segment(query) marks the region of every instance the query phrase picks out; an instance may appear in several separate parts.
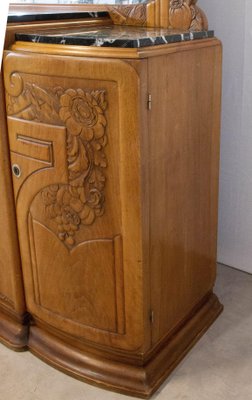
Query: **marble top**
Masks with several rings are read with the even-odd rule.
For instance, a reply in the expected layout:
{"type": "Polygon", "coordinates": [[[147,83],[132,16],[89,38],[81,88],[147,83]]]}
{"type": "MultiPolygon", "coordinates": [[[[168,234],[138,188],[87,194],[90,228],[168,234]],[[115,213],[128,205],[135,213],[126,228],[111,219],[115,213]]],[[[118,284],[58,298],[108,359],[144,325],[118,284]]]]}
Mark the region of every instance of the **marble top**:
{"type": "Polygon", "coordinates": [[[87,19],[93,18],[104,17],[110,15],[106,12],[87,12],[89,11],[81,12],[59,12],[61,13],[49,11],[48,12],[32,13],[33,12],[27,13],[17,12],[13,13],[9,13],[8,18],[8,23],[12,23],[29,22],[44,21],[53,20],[76,19],[87,19]]]}
{"type": "Polygon", "coordinates": [[[185,31],[179,31],[157,28],[132,27],[110,26],[84,28],[78,29],[74,28],[69,30],[61,29],[38,31],[27,33],[16,33],[16,40],[21,41],[25,41],[37,43],[44,43],[68,45],[108,47],[138,48],[166,44],[200,39],[211,38],[214,36],[214,31],[199,31],[195,32],[185,31]]]}

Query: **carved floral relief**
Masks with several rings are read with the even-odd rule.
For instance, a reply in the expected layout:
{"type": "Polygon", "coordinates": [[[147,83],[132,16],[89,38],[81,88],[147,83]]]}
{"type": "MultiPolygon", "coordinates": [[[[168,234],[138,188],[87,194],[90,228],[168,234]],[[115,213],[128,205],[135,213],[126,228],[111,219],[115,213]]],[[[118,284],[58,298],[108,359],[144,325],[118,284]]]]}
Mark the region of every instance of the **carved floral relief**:
{"type": "Polygon", "coordinates": [[[105,177],[104,170],[107,166],[107,161],[104,150],[107,143],[106,127],[107,123],[105,112],[107,106],[105,90],[66,89],[58,87],[48,89],[42,88],[35,84],[25,83],[22,92],[17,96],[8,95],[7,100],[8,115],[12,115],[23,119],[46,123],[62,124],[67,128],[67,166],[69,183],[51,185],[41,190],[41,198],[44,205],[47,217],[56,223],[58,237],[67,245],[72,247],[75,243],[75,235],[82,225],[90,225],[104,213],[104,201],[105,177]]]}
{"type": "Polygon", "coordinates": [[[180,29],[196,31],[203,30],[208,28],[207,24],[207,20],[203,12],[196,4],[198,0],[170,0],[169,19],[170,25],[171,23],[172,28],[176,29],[180,29]]]}

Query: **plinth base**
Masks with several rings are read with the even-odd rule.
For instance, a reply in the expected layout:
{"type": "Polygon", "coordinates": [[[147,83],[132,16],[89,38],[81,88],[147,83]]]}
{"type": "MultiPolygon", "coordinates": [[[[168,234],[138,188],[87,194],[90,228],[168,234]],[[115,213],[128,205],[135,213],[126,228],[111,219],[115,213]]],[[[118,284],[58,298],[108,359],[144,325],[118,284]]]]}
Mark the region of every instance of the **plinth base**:
{"type": "Polygon", "coordinates": [[[0,342],[2,343],[11,349],[15,351],[22,351],[27,350],[28,334],[28,325],[23,322],[20,316],[20,321],[11,317],[1,310],[0,311],[0,342]]]}
{"type": "Polygon", "coordinates": [[[100,355],[94,355],[90,352],[84,352],[64,342],[63,338],[59,339],[40,328],[35,326],[31,326],[29,338],[29,348],[34,354],[49,364],[62,371],[76,378],[91,384],[102,387],[106,389],[141,398],[149,398],[158,388],[187,353],[206,331],[218,316],[221,312],[223,308],[214,294],[211,294],[203,305],[183,325],[180,329],[164,342],[161,348],[153,349],[150,354],[149,359],[140,366],[123,362],[119,362],[112,359],[105,358],[100,355]]]}

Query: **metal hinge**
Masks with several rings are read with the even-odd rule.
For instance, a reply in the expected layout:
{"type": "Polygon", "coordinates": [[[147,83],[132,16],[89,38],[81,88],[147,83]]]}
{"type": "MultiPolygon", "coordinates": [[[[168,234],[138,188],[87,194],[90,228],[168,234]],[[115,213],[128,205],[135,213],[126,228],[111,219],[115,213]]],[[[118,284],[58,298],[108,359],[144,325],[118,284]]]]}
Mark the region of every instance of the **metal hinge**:
{"type": "Polygon", "coordinates": [[[154,322],[154,312],[152,309],[150,312],[150,321],[152,325],[154,322]]]}
{"type": "Polygon", "coordinates": [[[152,95],[150,94],[148,94],[148,98],[147,105],[148,110],[151,110],[152,106],[152,95]]]}

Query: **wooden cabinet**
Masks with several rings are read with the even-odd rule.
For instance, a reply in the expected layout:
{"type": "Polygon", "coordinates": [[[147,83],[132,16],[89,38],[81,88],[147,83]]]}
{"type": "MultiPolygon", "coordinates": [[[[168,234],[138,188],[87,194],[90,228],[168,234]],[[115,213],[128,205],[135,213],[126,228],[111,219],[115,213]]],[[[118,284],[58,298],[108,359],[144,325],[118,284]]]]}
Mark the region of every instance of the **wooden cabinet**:
{"type": "Polygon", "coordinates": [[[138,90],[140,78],[131,66],[118,60],[89,60],[53,58],[34,55],[26,56],[14,53],[8,55],[5,61],[9,137],[12,168],[19,170],[13,180],[27,304],[29,312],[36,318],[69,334],[83,337],[96,342],[128,349],[136,349],[142,344],[143,328],[143,315],[142,272],[139,266],[142,258],[140,193],[139,168],[139,139],[141,94],[138,90]],[[132,316],[132,293],[136,309],[132,316]],[[55,78],[54,71],[60,68],[61,72],[55,78]]]}
{"type": "Polygon", "coordinates": [[[145,49],[93,49],[18,43],[5,56],[4,67],[10,153],[27,309],[32,317],[28,345],[32,352],[54,366],[80,379],[128,394],[144,397],[150,396],[223,309],[212,291],[215,281],[218,184],[220,89],[221,83],[221,47],[217,38],[162,46],[145,49]]]}

